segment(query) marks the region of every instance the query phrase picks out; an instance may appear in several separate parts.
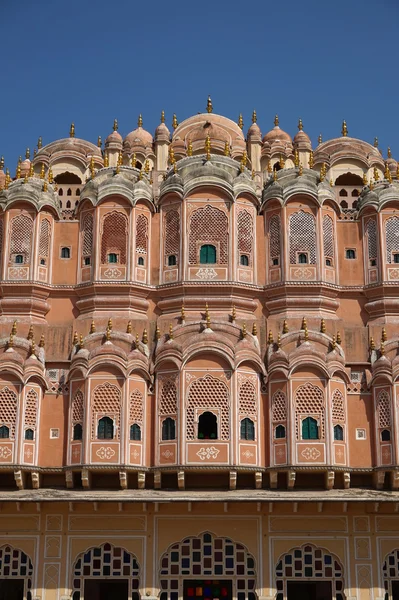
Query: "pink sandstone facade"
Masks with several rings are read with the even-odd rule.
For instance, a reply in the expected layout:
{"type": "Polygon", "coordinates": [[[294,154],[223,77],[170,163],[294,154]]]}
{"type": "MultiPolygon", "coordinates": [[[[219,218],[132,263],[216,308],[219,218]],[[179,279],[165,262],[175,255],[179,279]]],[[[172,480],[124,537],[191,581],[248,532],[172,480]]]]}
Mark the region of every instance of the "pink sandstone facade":
{"type": "Polygon", "coordinates": [[[116,122],[104,148],[76,137],[73,125],[68,138],[38,146],[33,157],[19,162],[15,178],[0,164],[0,599],[15,600],[128,600],[273,600],[399,600],[399,170],[390,152],[385,160],[377,145],[349,137],[345,121],[341,136],[312,146],[300,120],[295,138],[276,126],[262,137],[255,115],[245,137],[241,115],[238,124],[213,112],[210,98],[206,111],[179,123],[174,115],[172,134],[162,119],[153,137],[141,124],[123,139],[116,122]]]}

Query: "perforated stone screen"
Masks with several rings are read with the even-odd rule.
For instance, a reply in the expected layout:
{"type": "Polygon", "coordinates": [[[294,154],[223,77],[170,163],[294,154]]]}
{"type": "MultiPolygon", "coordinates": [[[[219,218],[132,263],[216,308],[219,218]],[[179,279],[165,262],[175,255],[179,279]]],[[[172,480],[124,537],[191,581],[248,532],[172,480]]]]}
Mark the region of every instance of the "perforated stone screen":
{"type": "Polygon", "coordinates": [[[15,392],[11,390],[6,386],[0,390],[0,426],[6,425],[10,431],[10,438],[13,439],[15,438],[16,423],[17,411],[17,396],[15,392]]]}
{"type": "Polygon", "coordinates": [[[315,219],[313,215],[300,210],[299,212],[291,214],[289,218],[289,233],[290,255],[290,264],[297,264],[297,253],[307,252],[309,256],[309,264],[316,264],[316,230],[315,219]]]}
{"type": "Polygon", "coordinates": [[[42,257],[47,258],[49,255],[50,238],[51,232],[51,225],[49,219],[43,219],[40,225],[39,248],[39,256],[42,257]]]}
{"type": "Polygon", "coordinates": [[[87,213],[83,219],[82,226],[83,238],[82,245],[83,257],[91,256],[92,252],[93,244],[93,216],[87,213]]]}
{"type": "Polygon", "coordinates": [[[143,420],[143,395],[137,388],[131,392],[130,396],[129,419],[129,423],[131,424],[133,423],[142,424],[143,420]]]}
{"type": "Polygon", "coordinates": [[[334,260],[335,251],[334,253],[334,228],[333,219],[328,215],[323,216],[323,243],[324,257],[334,260]]]}
{"type": "Polygon", "coordinates": [[[37,421],[38,399],[38,394],[34,389],[30,389],[26,396],[24,418],[24,424],[25,428],[30,428],[34,430],[36,429],[37,421]]]}
{"type": "Polygon", "coordinates": [[[391,427],[391,403],[390,396],[387,391],[383,390],[378,394],[377,404],[378,418],[378,424],[380,428],[387,428],[391,427]]]}
{"type": "Polygon", "coordinates": [[[11,220],[11,225],[10,229],[11,233],[10,238],[10,261],[13,255],[18,254],[23,255],[25,263],[29,263],[31,256],[32,239],[33,233],[33,219],[27,215],[18,215],[11,220]]]}
{"type": "MultiPolygon", "coordinates": [[[[249,265],[252,266],[253,240],[253,218],[251,214],[246,210],[239,210],[237,218],[237,232],[238,250],[238,254],[244,254],[248,256],[249,260],[249,265]]],[[[239,256],[238,261],[239,263],[239,256]]]]}
{"type": "Polygon", "coordinates": [[[77,390],[73,398],[72,405],[72,425],[79,424],[83,424],[84,414],[84,396],[82,390],[77,390]]]}
{"type": "Polygon", "coordinates": [[[377,230],[376,221],[373,219],[369,219],[366,225],[366,233],[368,253],[369,260],[377,259],[378,254],[377,245],[377,230]]]}
{"type": "Polygon", "coordinates": [[[177,210],[170,210],[166,212],[164,220],[165,234],[165,260],[167,265],[167,257],[171,255],[175,255],[178,261],[180,246],[180,216],[177,210]]]}
{"type": "Polygon", "coordinates": [[[97,428],[98,420],[105,416],[107,416],[114,420],[116,427],[116,439],[120,439],[120,428],[121,406],[121,393],[118,387],[107,382],[100,384],[94,389],[92,397],[92,438],[95,439],[97,435],[97,428]]]}
{"type": "Polygon", "coordinates": [[[399,217],[392,217],[387,219],[385,223],[386,247],[386,257],[387,263],[393,263],[393,253],[399,252],[399,217]]]}
{"type": "Polygon", "coordinates": [[[192,440],[196,439],[196,434],[194,421],[195,411],[196,408],[203,409],[209,409],[216,408],[220,409],[221,421],[218,425],[219,438],[222,440],[230,440],[230,421],[229,390],[225,383],[209,374],[206,375],[195,380],[189,386],[187,393],[186,424],[186,432],[187,440],[192,440]]]}
{"type": "Polygon", "coordinates": [[[239,386],[239,411],[241,415],[247,415],[256,418],[257,416],[257,392],[254,384],[251,381],[247,380],[242,382],[239,386]]]}
{"type": "Polygon", "coordinates": [[[269,225],[269,253],[271,262],[273,263],[273,259],[280,259],[281,245],[280,237],[281,233],[281,223],[279,215],[274,215],[270,218],[269,225]]]}
{"type": "Polygon", "coordinates": [[[332,395],[332,418],[334,422],[345,423],[345,408],[344,397],[340,390],[336,389],[332,395]]]}
{"type": "Polygon", "coordinates": [[[287,418],[287,406],[286,395],[281,390],[277,390],[273,395],[272,400],[272,417],[273,423],[284,422],[287,418]]]}
{"type": "Polygon", "coordinates": [[[320,435],[321,439],[325,439],[325,410],[324,393],[322,389],[308,382],[296,389],[295,398],[296,420],[296,437],[298,441],[300,439],[301,423],[301,417],[311,416],[317,418],[319,425],[320,435]]]}
{"type": "Polygon", "coordinates": [[[175,415],[177,412],[177,388],[175,382],[175,377],[171,377],[160,381],[161,392],[160,396],[159,407],[159,414],[163,416],[170,415],[175,415]]]}
{"type": "Polygon", "coordinates": [[[108,253],[116,253],[119,257],[119,264],[126,264],[127,246],[127,233],[128,221],[126,215],[116,211],[115,211],[106,215],[103,220],[102,226],[101,249],[101,263],[106,265],[108,253]]]}
{"type": "Polygon", "coordinates": [[[139,214],[136,220],[136,253],[147,254],[148,248],[148,220],[146,216],[139,214]]]}
{"type": "Polygon", "coordinates": [[[199,245],[206,244],[213,244],[218,243],[219,247],[219,251],[217,254],[217,264],[228,264],[228,218],[224,212],[212,206],[208,205],[195,211],[191,216],[189,230],[189,264],[195,264],[199,263],[198,250],[199,245]]]}

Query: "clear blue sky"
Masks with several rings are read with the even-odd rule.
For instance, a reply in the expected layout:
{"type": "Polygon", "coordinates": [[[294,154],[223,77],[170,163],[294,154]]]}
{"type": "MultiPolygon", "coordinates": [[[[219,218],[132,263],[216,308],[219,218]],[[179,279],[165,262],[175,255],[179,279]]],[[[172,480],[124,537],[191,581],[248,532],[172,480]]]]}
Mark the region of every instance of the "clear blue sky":
{"type": "Polygon", "coordinates": [[[112,131],[113,118],[118,118],[120,133],[125,135],[136,127],[137,115],[143,113],[144,127],[153,132],[159,121],[160,110],[164,109],[169,128],[174,111],[179,121],[205,109],[207,96],[211,94],[215,111],[235,120],[243,112],[245,131],[250,124],[252,109],[257,109],[259,126],[264,134],[272,127],[275,113],[280,114],[280,127],[295,135],[298,116],[303,119],[305,129],[315,144],[320,131],[325,139],[339,135],[343,117],[347,122],[350,135],[372,141],[377,135],[385,157],[388,144],[395,158],[399,158],[398,0],[332,0],[326,3],[315,0],[254,0],[239,3],[235,0],[192,1],[80,0],[1,1],[0,24],[2,58],[0,92],[0,152],[13,174],[18,157],[29,145],[32,150],[41,134],[45,143],[68,135],[70,123],[75,122],[77,136],[96,142],[98,134],[104,138],[112,131]]]}

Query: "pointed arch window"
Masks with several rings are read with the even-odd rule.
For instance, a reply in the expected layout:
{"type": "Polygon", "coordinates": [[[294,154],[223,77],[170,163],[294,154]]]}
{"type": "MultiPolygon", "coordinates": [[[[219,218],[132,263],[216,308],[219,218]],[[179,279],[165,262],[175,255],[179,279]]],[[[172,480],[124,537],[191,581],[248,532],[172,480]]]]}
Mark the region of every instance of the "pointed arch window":
{"type": "Polygon", "coordinates": [[[169,417],[162,422],[162,441],[176,440],[176,427],[175,420],[169,417]]]}
{"type": "Polygon", "coordinates": [[[209,411],[206,411],[200,415],[198,423],[198,439],[218,439],[218,433],[217,418],[215,414],[209,411]]]}
{"type": "Polygon", "coordinates": [[[338,424],[334,426],[334,440],[337,441],[343,441],[344,437],[344,433],[343,428],[341,425],[338,424]]]}
{"type": "Polygon", "coordinates": [[[130,426],[130,440],[133,441],[141,441],[141,430],[140,426],[136,423],[135,423],[130,426]]]}
{"type": "Polygon", "coordinates": [[[286,437],[286,430],[284,426],[280,424],[275,429],[275,439],[285,439],[286,437]]]}
{"type": "Polygon", "coordinates": [[[8,426],[4,425],[0,427],[0,439],[9,439],[10,437],[10,431],[8,426]]]}
{"type": "Polygon", "coordinates": [[[109,417],[104,416],[100,419],[98,423],[97,436],[98,439],[114,439],[114,421],[109,417]]]}
{"type": "Polygon", "coordinates": [[[250,418],[245,418],[241,420],[240,429],[240,439],[243,440],[254,441],[255,439],[255,428],[254,423],[250,418]]]}
{"type": "Polygon", "coordinates": [[[83,429],[81,424],[79,423],[78,423],[74,425],[73,430],[73,440],[76,441],[81,441],[83,436],[83,429]]]}

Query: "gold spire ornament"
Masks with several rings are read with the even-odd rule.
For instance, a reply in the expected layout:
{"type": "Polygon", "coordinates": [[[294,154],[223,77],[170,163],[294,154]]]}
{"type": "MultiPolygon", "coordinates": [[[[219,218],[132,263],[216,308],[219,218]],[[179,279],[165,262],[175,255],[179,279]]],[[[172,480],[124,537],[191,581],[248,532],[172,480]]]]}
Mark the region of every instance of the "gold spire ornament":
{"type": "Polygon", "coordinates": [[[281,346],[281,335],[279,332],[277,335],[277,346],[280,350],[281,346]]]}
{"type": "Polygon", "coordinates": [[[1,156],[0,161],[0,170],[3,170],[4,166],[4,156],[1,156]]]}
{"type": "Polygon", "coordinates": [[[177,162],[174,162],[173,166],[173,170],[174,174],[177,174],[178,170],[177,169],[177,162]]]}
{"type": "Polygon", "coordinates": [[[273,171],[273,178],[274,182],[277,182],[278,177],[277,176],[277,171],[275,168],[273,171]]]}
{"type": "Polygon", "coordinates": [[[301,118],[299,118],[298,125],[298,130],[301,131],[303,130],[303,123],[301,118]]]}
{"type": "Polygon", "coordinates": [[[164,124],[165,122],[165,113],[163,109],[161,112],[161,116],[160,120],[161,124],[164,124]]]}
{"type": "Polygon", "coordinates": [[[48,190],[48,184],[47,180],[44,180],[43,183],[43,192],[47,192],[48,190]]]}
{"type": "Polygon", "coordinates": [[[374,176],[374,180],[377,181],[378,181],[380,177],[379,176],[379,175],[377,167],[374,167],[373,172],[374,176]]]}
{"type": "Polygon", "coordinates": [[[4,187],[6,189],[8,189],[9,185],[11,181],[10,173],[8,168],[6,168],[6,173],[4,187]]]}
{"type": "Polygon", "coordinates": [[[309,340],[309,334],[307,326],[306,326],[304,330],[304,340],[307,341],[309,340]]]}
{"type": "Polygon", "coordinates": [[[252,334],[253,336],[257,336],[257,327],[256,322],[254,322],[252,328],[252,334]]]}
{"type": "Polygon", "coordinates": [[[268,163],[267,167],[267,171],[270,175],[271,174],[273,170],[271,162],[271,160],[269,160],[268,163]]]}
{"type": "Polygon", "coordinates": [[[142,116],[143,115],[139,114],[137,125],[138,125],[138,128],[142,128],[143,124],[143,121],[142,116]]]}
{"type": "Polygon", "coordinates": [[[40,174],[40,178],[43,179],[45,178],[45,167],[44,163],[42,163],[41,168],[40,174]]]}
{"type": "Polygon", "coordinates": [[[14,337],[15,336],[17,332],[17,321],[15,320],[14,319],[11,331],[11,333],[14,337]]]}
{"type": "Polygon", "coordinates": [[[111,331],[108,327],[106,330],[106,335],[105,333],[106,338],[106,341],[110,341],[111,337],[111,331]]]}
{"type": "Polygon", "coordinates": [[[387,334],[385,326],[384,328],[383,326],[381,335],[381,339],[383,342],[387,341],[387,334]]]}
{"type": "Polygon", "coordinates": [[[129,320],[127,324],[126,333],[131,334],[132,332],[132,324],[130,320],[129,320]]]}
{"type": "Polygon", "coordinates": [[[244,172],[246,166],[247,160],[247,155],[245,150],[244,152],[240,162],[240,171],[243,172],[244,172]]]}
{"type": "Polygon", "coordinates": [[[373,181],[371,177],[370,179],[369,186],[369,187],[371,191],[374,187],[373,181]]]}
{"type": "Polygon", "coordinates": [[[342,340],[340,332],[338,330],[336,337],[336,341],[338,345],[341,345],[342,344],[342,340]]]}
{"type": "Polygon", "coordinates": [[[171,322],[169,325],[169,332],[168,334],[169,340],[173,340],[173,326],[171,322]]]}
{"type": "Polygon", "coordinates": [[[110,319],[109,317],[107,324],[107,328],[111,330],[112,330],[113,326],[111,317],[110,319]]]}
{"type": "Polygon", "coordinates": [[[172,146],[170,146],[169,149],[169,161],[172,166],[176,161],[174,153],[174,150],[172,146]]]}
{"type": "Polygon", "coordinates": [[[365,172],[363,175],[363,184],[365,187],[368,183],[368,180],[367,175],[365,172]]]}
{"type": "Polygon", "coordinates": [[[161,337],[161,332],[158,326],[156,328],[155,336],[157,341],[159,341],[161,337]]]}
{"type": "Polygon", "coordinates": [[[322,139],[322,134],[320,133],[318,137],[318,144],[321,144],[323,140],[322,139]]]}
{"type": "Polygon", "coordinates": [[[385,162],[385,168],[384,175],[385,179],[389,181],[390,183],[392,180],[392,179],[388,164],[389,163],[385,162]]]}
{"type": "Polygon", "coordinates": [[[389,146],[387,149],[387,158],[392,158],[391,148],[389,146]]]}
{"type": "Polygon", "coordinates": [[[381,356],[384,356],[385,354],[385,346],[383,341],[381,341],[380,348],[380,352],[381,356]]]}
{"type": "Polygon", "coordinates": [[[232,310],[232,321],[234,322],[236,319],[236,309],[235,305],[233,305],[232,310]]]}
{"type": "Polygon", "coordinates": [[[191,139],[189,139],[188,142],[187,151],[187,155],[188,157],[192,157],[193,155],[193,148],[191,139]]]}
{"type": "Polygon", "coordinates": [[[210,160],[211,156],[211,142],[210,135],[208,134],[205,141],[205,148],[206,156],[206,160],[210,160]]]}
{"type": "Polygon", "coordinates": [[[19,160],[17,165],[16,172],[16,179],[20,179],[21,177],[21,164],[19,160]]]}
{"type": "Polygon", "coordinates": [[[307,321],[305,317],[303,317],[301,325],[301,329],[304,330],[307,326],[307,321]]]}
{"type": "Polygon", "coordinates": [[[104,157],[104,168],[105,168],[109,167],[109,156],[108,152],[105,152],[104,157]]]}
{"type": "Polygon", "coordinates": [[[33,326],[31,325],[30,325],[27,337],[27,340],[32,340],[34,336],[33,330],[33,326]]]}
{"type": "Polygon", "coordinates": [[[242,337],[243,338],[245,338],[247,335],[246,323],[244,322],[242,326],[242,331],[241,329],[242,337]]]}
{"type": "Polygon", "coordinates": [[[96,332],[96,328],[94,320],[92,320],[90,327],[90,334],[94,334],[96,332]]]}
{"type": "Polygon", "coordinates": [[[274,120],[274,126],[277,127],[279,126],[279,118],[277,114],[276,113],[274,120]]]}
{"type": "Polygon", "coordinates": [[[281,169],[284,169],[285,165],[285,157],[282,155],[280,155],[280,165],[281,169]]]}
{"type": "Polygon", "coordinates": [[[102,146],[102,140],[101,136],[98,136],[97,143],[97,147],[101,148],[102,146]]]}
{"type": "Polygon", "coordinates": [[[298,175],[301,176],[303,175],[303,168],[302,164],[300,164],[298,170],[298,175]]]}
{"type": "Polygon", "coordinates": [[[206,109],[209,114],[213,112],[213,108],[212,101],[210,95],[208,95],[207,104],[207,105],[206,109]]]}
{"type": "Polygon", "coordinates": [[[289,330],[288,328],[288,324],[286,319],[284,319],[283,324],[282,332],[283,334],[287,334],[289,330]]]}
{"type": "Polygon", "coordinates": [[[226,139],[224,149],[224,155],[226,156],[230,156],[230,146],[228,141],[226,139]]]}
{"type": "Polygon", "coordinates": [[[377,148],[378,148],[378,142],[379,144],[378,140],[378,137],[375,137],[374,140],[374,147],[377,148]]]}
{"type": "Polygon", "coordinates": [[[332,337],[331,346],[332,350],[335,350],[336,346],[336,338],[334,334],[332,337]]]}
{"type": "Polygon", "coordinates": [[[299,154],[298,150],[295,150],[294,155],[294,164],[296,168],[298,168],[300,163],[299,156],[299,154]]]}
{"type": "Polygon", "coordinates": [[[143,344],[147,345],[148,343],[148,336],[146,328],[145,330],[144,328],[142,336],[142,340],[143,344]]]}
{"type": "Polygon", "coordinates": [[[184,321],[185,321],[185,308],[183,304],[181,307],[181,320],[184,321]]]}
{"type": "Polygon", "coordinates": [[[27,146],[25,154],[25,159],[29,160],[30,158],[30,150],[27,146]]]}
{"type": "Polygon", "coordinates": [[[52,169],[53,168],[49,167],[48,176],[48,181],[51,185],[53,183],[54,179],[52,169]]]}
{"type": "Polygon", "coordinates": [[[347,137],[348,133],[348,130],[347,125],[345,120],[343,120],[342,126],[341,133],[343,137],[347,137]]]}
{"type": "Polygon", "coordinates": [[[115,117],[113,125],[113,129],[114,133],[116,131],[118,131],[118,121],[115,117]]]}
{"type": "Polygon", "coordinates": [[[37,149],[40,150],[42,147],[42,137],[41,135],[38,139],[37,145],[37,149]]]}
{"type": "Polygon", "coordinates": [[[137,331],[135,337],[135,345],[138,350],[140,343],[139,339],[139,335],[137,331]]]}
{"type": "Polygon", "coordinates": [[[268,337],[268,344],[270,345],[274,343],[274,340],[272,330],[269,330],[268,337]]]}
{"type": "Polygon", "coordinates": [[[238,126],[241,128],[239,129],[243,129],[244,125],[242,114],[240,112],[238,120],[238,126]]]}
{"type": "Polygon", "coordinates": [[[320,328],[320,332],[324,334],[325,332],[326,334],[326,327],[324,318],[322,318],[321,321],[320,328]]]}
{"type": "Polygon", "coordinates": [[[79,341],[79,347],[81,350],[84,346],[84,339],[82,334],[80,334],[79,341]]]}
{"type": "Polygon", "coordinates": [[[74,123],[71,123],[69,135],[70,138],[74,138],[75,136],[75,127],[74,123]]]}
{"type": "Polygon", "coordinates": [[[10,334],[8,342],[8,348],[12,348],[14,345],[14,336],[11,334],[10,334]]]}
{"type": "Polygon", "coordinates": [[[36,357],[36,346],[35,341],[36,340],[32,339],[30,350],[30,356],[35,357],[36,357]]]}
{"type": "Polygon", "coordinates": [[[374,339],[375,338],[371,337],[369,343],[369,347],[370,351],[374,351],[375,349],[375,344],[374,339]]]}
{"type": "Polygon", "coordinates": [[[174,130],[178,127],[178,123],[176,115],[177,114],[173,114],[172,122],[172,126],[174,130]]]}
{"type": "Polygon", "coordinates": [[[34,175],[34,168],[33,163],[31,163],[29,169],[28,175],[29,177],[33,177],[34,175]]]}
{"type": "Polygon", "coordinates": [[[131,167],[136,168],[137,159],[136,157],[136,153],[133,153],[132,157],[131,158],[131,167]]]}
{"type": "Polygon", "coordinates": [[[90,160],[90,166],[91,178],[94,178],[95,176],[95,167],[94,156],[92,156],[90,160]]]}
{"type": "Polygon", "coordinates": [[[252,169],[252,171],[251,176],[254,181],[255,178],[255,174],[256,174],[254,169],[252,169]]]}
{"type": "Polygon", "coordinates": [[[256,110],[253,110],[252,117],[252,122],[253,124],[257,123],[257,115],[256,110]]]}
{"type": "Polygon", "coordinates": [[[73,338],[73,343],[75,346],[78,342],[78,334],[76,330],[75,330],[73,338]]]}
{"type": "Polygon", "coordinates": [[[144,170],[147,175],[150,171],[150,163],[148,159],[146,159],[144,165],[144,170]]]}

